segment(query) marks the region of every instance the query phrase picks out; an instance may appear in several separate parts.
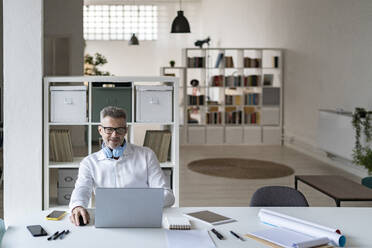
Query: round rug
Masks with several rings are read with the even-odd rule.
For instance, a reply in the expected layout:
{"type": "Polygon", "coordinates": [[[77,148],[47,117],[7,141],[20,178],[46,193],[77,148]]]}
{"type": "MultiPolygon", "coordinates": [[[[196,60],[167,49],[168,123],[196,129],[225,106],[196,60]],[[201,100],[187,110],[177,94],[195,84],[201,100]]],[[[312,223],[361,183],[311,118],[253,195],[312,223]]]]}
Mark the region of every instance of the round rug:
{"type": "Polygon", "coordinates": [[[260,160],[250,159],[224,158],[216,158],[212,159],[207,159],[197,160],[192,162],[188,164],[188,168],[192,171],[207,175],[221,177],[241,179],[262,179],[283,177],[288,176],[294,173],[293,169],[285,165],[273,162],[260,160]]]}

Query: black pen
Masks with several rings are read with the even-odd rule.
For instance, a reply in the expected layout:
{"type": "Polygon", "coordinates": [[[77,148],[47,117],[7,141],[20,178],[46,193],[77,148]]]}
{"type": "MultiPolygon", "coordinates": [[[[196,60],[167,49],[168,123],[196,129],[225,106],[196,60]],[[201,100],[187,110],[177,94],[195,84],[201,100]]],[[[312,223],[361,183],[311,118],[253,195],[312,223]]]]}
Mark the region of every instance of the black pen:
{"type": "Polygon", "coordinates": [[[55,240],[65,233],[64,229],[63,231],[53,238],[53,240],[55,240]]]}
{"type": "Polygon", "coordinates": [[[61,241],[64,237],[65,236],[71,231],[67,230],[60,236],[61,241]]]}
{"type": "Polygon", "coordinates": [[[49,241],[54,237],[58,235],[59,233],[59,231],[58,231],[46,239],[49,241]]]}
{"type": "Polygon", "coordinates": [[[234,235],[234,236],[242,241],[245,241],[243,238],[234,232],[232,231],[229,232],[233,235],[234,235]]]}
{"type": "Polygon", "coordinates": [[[224,238],[222,234],[217,231],[217,230],[213,228],[213,229],[210,230],[216,235],[218,239],[223,240],[224,238]]]}

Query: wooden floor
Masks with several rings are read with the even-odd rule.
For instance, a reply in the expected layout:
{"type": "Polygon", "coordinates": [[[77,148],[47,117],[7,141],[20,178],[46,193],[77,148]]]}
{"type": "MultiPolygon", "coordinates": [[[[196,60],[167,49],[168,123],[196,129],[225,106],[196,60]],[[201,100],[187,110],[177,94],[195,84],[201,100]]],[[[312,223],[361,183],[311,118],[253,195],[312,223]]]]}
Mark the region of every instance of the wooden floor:
{"type": "MultiPolygon", "coordinates": [[[[297,174],[307,175],[311,174],[320,175],[341,175],[360,183],[360,178],[308,156],[286,147],[282,146],[228,146],[180,146],[180,206],[248,206],[253,193],[260,187],[270,185],[280,185],[294,187],[294,175],[297,174]],[[293,175],[285,177],[273,179],[233,179],[203,175],[192,171],[187,168],[187,164],[195,160],[207,158],[221,158],[223,157],[259,159],[281,163],[291,167],[295,172],[293,175]]],[[[300,182],[299,183],[299,189],[305,196],[311,206],[335,206],[335,202],[331,198],[300,182]]],[[[340,206],[372,206],[372,202],[342,202],[340,206]]]]}
{"type": "MultiPolygon", "coordinates": [[[[283,146],[228,146],[180,146],[180,206],[249,206],[250,199],[254,192],[260,187],[268,185],[281,185],[294,187],[294,175],[273,179],[234,179],[209,176],[197,173],[187,169],[187,164],[192,161],[207,158],[223,158],[227,157],[236,158],[246,158],[266,160],[281,163],[291,167],[295,170],[295,174],[338,175],[344,176],[359,183],[360,178],[308,156],[283,146]]],[[[299,189],[305,196],[311,206],[335,206],[334,201],[330,198],[310,187],[299,182],[299,189]]],[[[367,206],[372,207],[372,202],[344,202],[340,206],[367,206]]],[[[0,218],[3,218],[3,187],[1,184],[0,191],[0,218]]]]}

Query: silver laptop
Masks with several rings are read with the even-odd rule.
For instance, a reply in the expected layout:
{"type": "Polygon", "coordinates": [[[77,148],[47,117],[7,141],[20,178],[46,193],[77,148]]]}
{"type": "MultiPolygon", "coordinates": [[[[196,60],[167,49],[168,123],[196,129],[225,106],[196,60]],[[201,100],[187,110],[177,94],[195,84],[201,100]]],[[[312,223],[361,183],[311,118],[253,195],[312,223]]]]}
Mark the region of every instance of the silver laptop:
{"type": "Polygon", "coordinates": [[[162,217],[164,201],[164,188],[96,188],[96,194],[95,227],[99,228],[104,227],[162,227],[162,217]]]}

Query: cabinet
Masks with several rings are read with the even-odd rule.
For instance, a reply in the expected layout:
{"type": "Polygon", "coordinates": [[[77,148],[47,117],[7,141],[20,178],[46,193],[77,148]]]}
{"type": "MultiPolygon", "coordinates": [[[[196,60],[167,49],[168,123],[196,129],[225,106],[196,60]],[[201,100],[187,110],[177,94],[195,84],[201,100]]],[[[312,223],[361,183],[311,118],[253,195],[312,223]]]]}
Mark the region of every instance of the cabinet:
{"type": "MultiPolygon", "coordinates": [[[[113,105],[123,107],[127,112],[128,133],[126,138],[127,142],[139,145],[143,145],[146,130],[169,130],[171,134],[170,156],[167,161],[160,164],[173,190],[176,200],[175,206],[179,205],[179,112],[178,106],[179,80],[175,77],[164,76],[158,77],[125,77],[103,76],[62,76],[60,77],[44,77],[44,84],[44,166],[44,205],[44,209],[59,207],[61,202],[68,204],[68,198],[73,188],[71,184],[75,179],[73,175],[78,170],[80,161],[86,156],[100,150],[101,141],[97,130],[99,123],[99,112],[104,106],[113,105]],[[54,103],[52,99],[52,91],[59,87],[78,87],[85,89],[84,94],[78,99],[84,99],[79,109],[83,114],[83,121],[59,121],[58,112],[54,112],[57,118],[51,116],[54,103]],[[167,118],[156,119],[152,116],[148,117],[146,111],[152,106],[147,106],[145,113],[141,109],[139,104],[144,103],[140,96],[135,93],[145,88],[153,97],[157,96],[157,92],[163,93],[162,89],[166,89],[166,98],[162,98],[163,102],[155,108],[164,107],[167,111],[158,116],[167,118]],[[72,147],[72,152],[64,154],[64,150],[57,155],[65,157],[72,156],[70,162],[57,162],[53,153],[59,143],[61,150],[66,146],[72,147]],[[64,132],[55,132],[61,129],[66,130],[70,137],[64,136],[57,137],[64,132]],[[150,90],[154,89],[155,93],[150,90]]],[[[158,112],[159,108],[153,110],[158,112]]],[[[69,160],[61,158],[64,161],[69,160]]]]}
{"type": "Polygon", "coordinates": [[[187,144],[282,144],[283,86],[283,50],[274,48],[185,48],[183,52],[184,67],[172,68],[163,66],[162,71],[164,75],[172,70],[183,74],[182,87],[183,99],[181,103],[184,120],[183,126],[187,144]]]}

